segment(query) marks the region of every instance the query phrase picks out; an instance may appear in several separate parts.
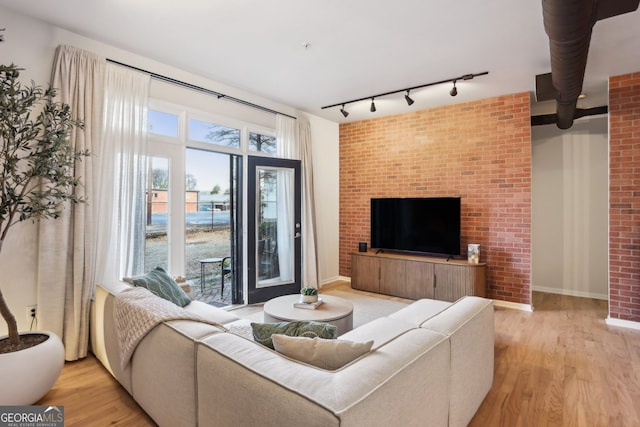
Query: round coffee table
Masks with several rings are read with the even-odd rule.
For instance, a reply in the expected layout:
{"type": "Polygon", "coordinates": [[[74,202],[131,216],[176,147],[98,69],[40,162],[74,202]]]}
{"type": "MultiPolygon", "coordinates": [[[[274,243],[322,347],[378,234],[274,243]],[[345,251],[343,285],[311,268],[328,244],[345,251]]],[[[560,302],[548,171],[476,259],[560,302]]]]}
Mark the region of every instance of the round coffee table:
{"type": "Polygon", "coordinates": [[[337,327],[338,336],[350,331],[353,327],[353,304],[346,300],[335,296],[327,295],[319,295],[324,302],[315,309],[300,308],[294,307],[294,303],[300,300],[300,294],[288,295],[275,298],[268,301],[264,304],[264,322],[271,323],[285,321],[299,321],[297,320],[324,322],[329,323],[337,327]]]}

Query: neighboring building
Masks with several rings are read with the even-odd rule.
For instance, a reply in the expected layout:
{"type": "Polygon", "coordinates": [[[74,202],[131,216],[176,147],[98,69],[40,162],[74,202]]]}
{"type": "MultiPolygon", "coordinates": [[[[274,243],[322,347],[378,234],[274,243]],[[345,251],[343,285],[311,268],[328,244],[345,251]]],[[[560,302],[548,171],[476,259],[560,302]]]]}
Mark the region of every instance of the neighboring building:
{"type": "MultiPolygon", "coordinates": [[[[153,189],[151,192],[151,196],[149,201],[147,202],[151,204],[151,209],[149,210],[152,214],[163,213],[168,213],[168,190],[162,189],[153,189]]],[[[185,212],[196,212],[199,210],[207,210],[205,209],[198,209],[199,203],[197,191],[186,191],[185,212]]]]}

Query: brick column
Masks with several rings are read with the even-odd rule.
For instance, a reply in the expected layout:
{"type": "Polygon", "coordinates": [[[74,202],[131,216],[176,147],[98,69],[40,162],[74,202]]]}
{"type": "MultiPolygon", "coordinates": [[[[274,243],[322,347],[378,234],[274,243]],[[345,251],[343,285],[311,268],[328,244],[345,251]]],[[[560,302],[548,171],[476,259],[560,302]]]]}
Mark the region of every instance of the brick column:
{"type": "Polygon", "coordinates": [[[609,205],[609,292],[610,318],[640,322],[640,72],[621,76],[611,77],[609,81],[609,205]]]}

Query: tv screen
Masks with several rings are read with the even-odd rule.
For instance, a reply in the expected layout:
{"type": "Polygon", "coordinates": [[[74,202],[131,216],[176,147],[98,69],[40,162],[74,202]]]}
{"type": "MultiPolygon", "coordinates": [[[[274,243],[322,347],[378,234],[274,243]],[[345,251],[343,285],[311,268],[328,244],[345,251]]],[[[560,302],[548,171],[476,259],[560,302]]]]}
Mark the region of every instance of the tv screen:
{"type": "Polygon", "coordinates": [[[371,199],[371,247],[386,250],[416,252],[439,255],[454,256],[460,256],[461,211],[461,199],[457,197],[439,197],[435,198],[377,198],[371,199]]]}

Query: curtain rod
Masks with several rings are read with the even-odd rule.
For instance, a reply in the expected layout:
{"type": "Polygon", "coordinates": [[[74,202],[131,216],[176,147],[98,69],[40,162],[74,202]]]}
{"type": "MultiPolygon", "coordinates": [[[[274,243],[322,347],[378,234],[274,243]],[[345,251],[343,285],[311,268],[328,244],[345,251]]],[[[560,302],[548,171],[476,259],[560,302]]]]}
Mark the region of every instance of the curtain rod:
{"type": "Polygon", "coordinates": [[[159,74],[108,58],[106,60],[111,63],[125,67],[148,74],[153,78],[187,88],[215,96],[219,99],[224,99],[257,109],[277,115],[282,115],[293,119],[297,119],[296,117],[262,106],[237,98],[230,96],[199,86],[159,74]]]}

